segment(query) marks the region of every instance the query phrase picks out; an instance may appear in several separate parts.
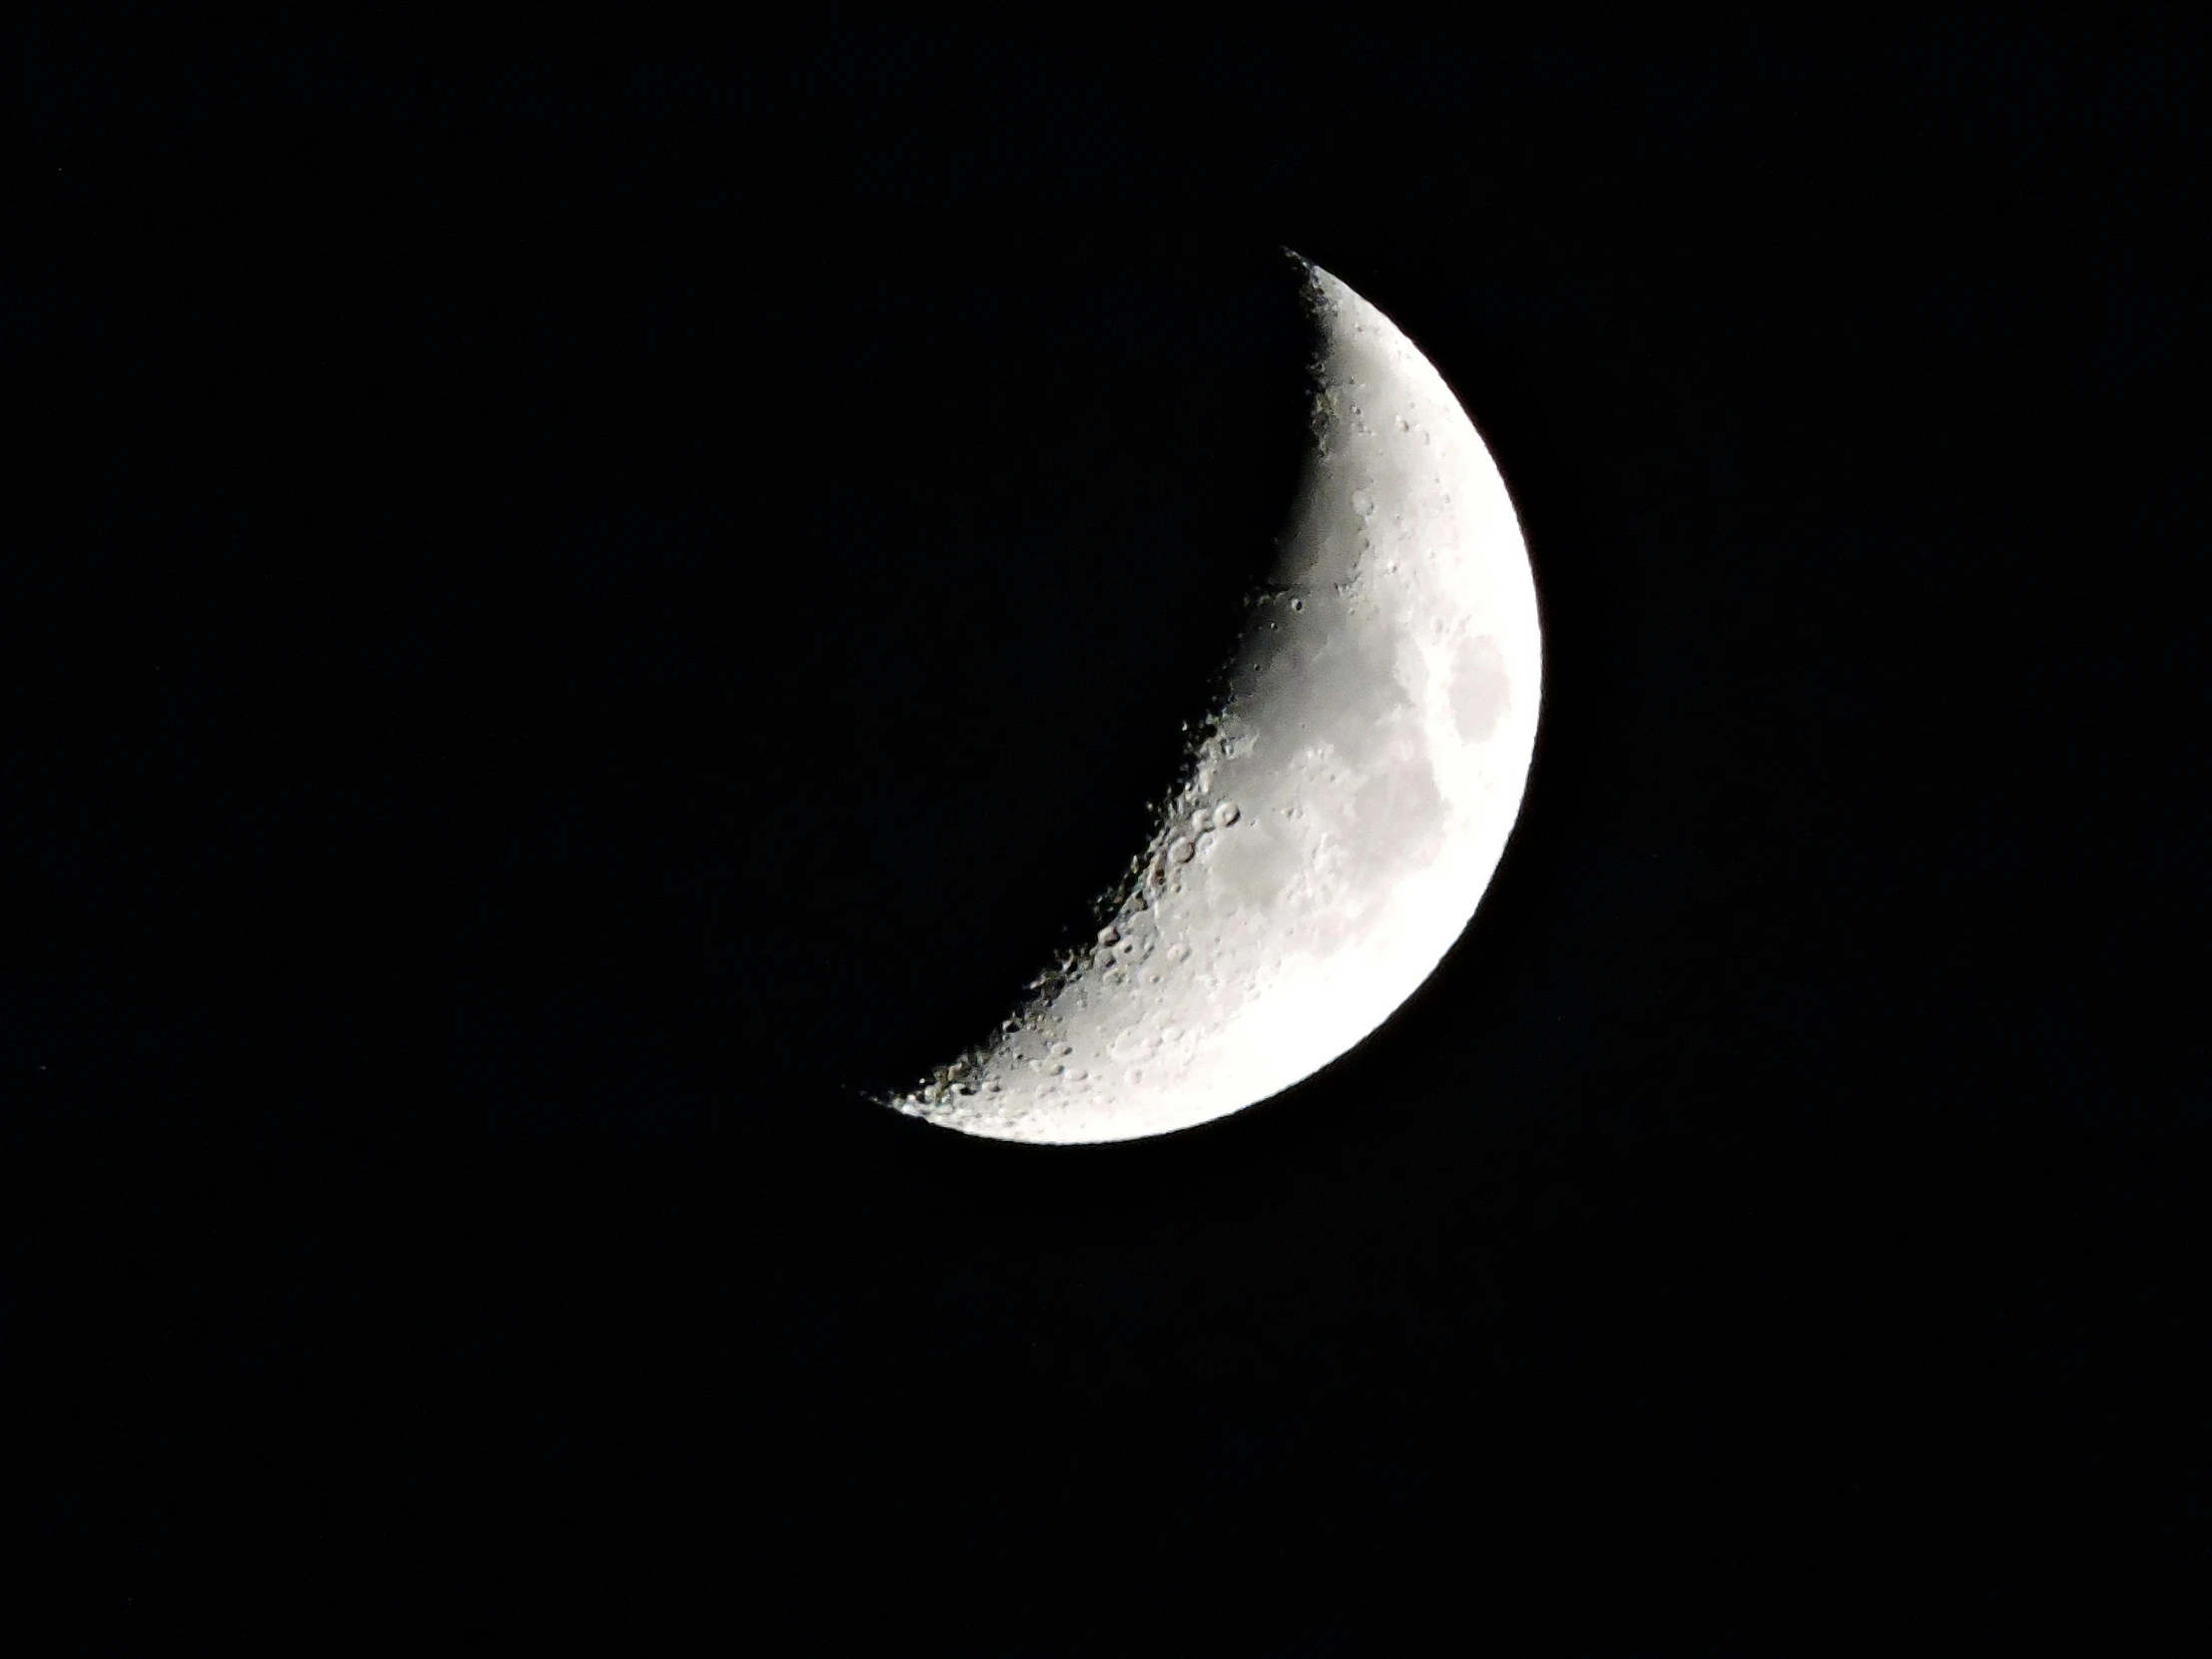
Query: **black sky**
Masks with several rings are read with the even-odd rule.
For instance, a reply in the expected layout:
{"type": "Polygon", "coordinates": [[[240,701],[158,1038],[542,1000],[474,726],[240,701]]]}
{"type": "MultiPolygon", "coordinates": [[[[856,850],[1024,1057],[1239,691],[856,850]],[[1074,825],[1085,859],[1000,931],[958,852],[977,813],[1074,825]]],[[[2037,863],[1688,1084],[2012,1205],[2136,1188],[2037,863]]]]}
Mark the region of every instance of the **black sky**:
{"type": "Polygon", "coordinates": [[[824,1569],[808,1626],[1052,1652],[1127,1645],[1183,1604],[1240,1651],[1375,1651],[1389,1618],[1450,1619],[1472,1641],[1539,1585],[1555,1631],[1618,1617],[1654,1648],[1740,1624],[1756,1582],[1812,1633],[1946,1586],[2027,1608],[2113,1547],[2143,1591],[2202,1558],[2205,1471],[2164,1406],[2201,1367],[2202,1126],[2192,954],[2205,890],[2187,799],[2203,678],[2186,578],[2201,555],[2199,41],[2109,29],[1560,36],[1443,51],[1395,28],[1268,43],[1147,26],[1020,40],[839,23],[819,35],[612,44],[577,31],[419,52],[291,35],[30,42],[19,63],[0,356],[21,420],[4,519],[0,1084],[10,1146],[5,1300],[33,1508],[91,1641],[304,1609],[302,1631],[385,1616],[486,1639],[543,1615],[602,1632],[697,1611],[758,1634],[824,1569]],[[1289,502],[1306,350],[1281,247],[1314,257],[1393,316],[1457,388],[1492,447],[1525,523],[1546,626],[1547,699],[1526,809],[1483,911],[1436,978],[1370,1044],[1278,1102],[1169,1141],[1073,1152],[971,1144],[864,1104],[978,1034],[1128,854],[1289,502]]]}

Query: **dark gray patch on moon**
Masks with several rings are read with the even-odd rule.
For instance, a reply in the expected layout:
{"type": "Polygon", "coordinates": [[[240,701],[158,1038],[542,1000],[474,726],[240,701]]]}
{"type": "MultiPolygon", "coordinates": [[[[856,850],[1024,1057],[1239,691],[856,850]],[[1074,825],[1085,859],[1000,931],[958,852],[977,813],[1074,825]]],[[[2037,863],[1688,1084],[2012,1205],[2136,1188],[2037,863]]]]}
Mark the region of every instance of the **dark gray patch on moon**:
{"type": "Polygon", "coordinates": [[[1432,767],[1424,756],[1415,755],[1393,763],[1385,762],[1356,790],[1352,801],[1357,837],[1355,847],[1364,868],[1375,881],[1392,878],[1408,868],[1425,866],[1438,845],[1446,810],[1432,767]]]}
{"type": "Polygon", "coordinates": [[[1509,677],[1498,643],[1485,634],[1468,641],[1458,655],[1450,691],[1450,703],[1459,737],[1470,743],[1489,739],[1509,705],[1509,677]]]}

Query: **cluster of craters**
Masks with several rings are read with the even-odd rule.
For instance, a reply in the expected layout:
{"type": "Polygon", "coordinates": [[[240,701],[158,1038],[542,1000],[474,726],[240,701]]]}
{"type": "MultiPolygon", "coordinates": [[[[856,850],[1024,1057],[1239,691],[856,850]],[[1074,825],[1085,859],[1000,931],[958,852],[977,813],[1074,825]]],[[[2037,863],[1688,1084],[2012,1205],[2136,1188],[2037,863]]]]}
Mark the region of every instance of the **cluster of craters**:
{"type": "Polygon", "coordinates": [[[1022,1009],[987,1040],[931,1073],[918,1087],[888,1102],[903,1113],[943,1121],[1005,1120],[1118,1082],[1140,1086],[1146,1064],[1191,1035],[1162,1018],[1171,981],[1191,971],[1192,947],[1184,938],[1163,939],[1161,909],[1182,892],[1191,866],[1203,856],[1212,838],[1232,830],[1244,815],[1235,800],[1214,799],[1219,767],[1235,751],[1216,723],[1195,749],[1189,781],[1164,804],[1160,825],[1122,883],[1101,901],[1103,920],[1087,942],[1067,948],[1029,983],[1022,1009]],[[1097,1035],[1080,1046],[1069,1038],[1078,1031],[1097,1035]]]}

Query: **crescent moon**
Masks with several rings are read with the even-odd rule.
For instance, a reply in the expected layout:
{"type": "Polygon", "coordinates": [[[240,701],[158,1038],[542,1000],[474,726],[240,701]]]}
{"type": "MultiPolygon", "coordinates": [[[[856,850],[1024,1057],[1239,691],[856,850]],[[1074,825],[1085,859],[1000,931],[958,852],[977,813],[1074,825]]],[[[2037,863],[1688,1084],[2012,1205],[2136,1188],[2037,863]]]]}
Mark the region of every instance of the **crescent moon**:
{"type": "Polygon", "coordinates": [[[1522,534],[1501,476],[1472,423],[1436,369],[1389,319],[1336,276],[1301,261],[1321,344],[1310,450],[1276,569],[1255,597],[1221,699],[1195,728],[1184,775],[1122,884],[1102,899],[1094,940],[1052,962],[998,1032],[887,1105],[968,1135],[1041,1143],[1107,1142],[1164,1134],[1219,1118],[1276,1095],[1345,1053],[1379,1027],[1430,974],[1473,916],[1517,817],[1533,749],[1542,674],[1536,595],[1522,534]]]}

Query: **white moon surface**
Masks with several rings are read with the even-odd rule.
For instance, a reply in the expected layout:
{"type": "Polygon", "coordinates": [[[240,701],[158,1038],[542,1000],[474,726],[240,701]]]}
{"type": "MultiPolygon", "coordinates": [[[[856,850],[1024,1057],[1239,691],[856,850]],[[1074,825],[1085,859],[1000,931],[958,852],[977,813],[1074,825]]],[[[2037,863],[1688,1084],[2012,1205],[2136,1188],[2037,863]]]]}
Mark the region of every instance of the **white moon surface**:
{"type": "Polygon", "coordinates": [[[1195,727],[1191,761],[1121,889],[1106,895],[1095,940],[1051,965],[1000,1031],[889,1104],[970,1135],[1043,1143],[1105,1142],[1165,1134],[1227,1115],[1281,1092],[1348,1051],[1382,1024],[1429,975],[1466,926],[1493,874],[1520,806],[1535,736],[1541,676],[1539,613],[1523,538],[1501,477],[1472,423],[1435,368],[1381,311],[1333,276],[1307,265],[1308,293],[1323,337],[1311,449],[1276,571],[1254,602],[1224,702],[1195,727]]]}

